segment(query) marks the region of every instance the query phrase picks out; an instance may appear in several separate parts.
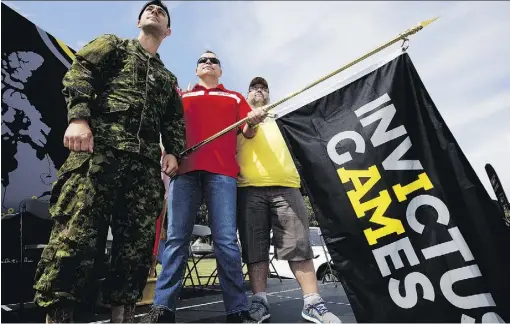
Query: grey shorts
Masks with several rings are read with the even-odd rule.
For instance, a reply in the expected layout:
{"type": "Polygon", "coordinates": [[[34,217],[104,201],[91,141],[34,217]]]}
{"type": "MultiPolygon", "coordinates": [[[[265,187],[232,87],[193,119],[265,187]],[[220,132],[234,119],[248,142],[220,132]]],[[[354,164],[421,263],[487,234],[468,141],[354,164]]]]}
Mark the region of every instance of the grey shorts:
{"type": "Polygon", "coordinates": [[[308,213],[302,196],[298,188],[272,187],[243,187],[238,189],[238,220],[239,234],[242,250],[242,258],[244,263],[255,263],[263,261],[269,261],[270,235],[270,230],[273,230],[272,242],[274,246],[275,257],[280,260],[297,261],[309,260],[313,258],[313,253],[309,237],[309,226],[308,213]]]}

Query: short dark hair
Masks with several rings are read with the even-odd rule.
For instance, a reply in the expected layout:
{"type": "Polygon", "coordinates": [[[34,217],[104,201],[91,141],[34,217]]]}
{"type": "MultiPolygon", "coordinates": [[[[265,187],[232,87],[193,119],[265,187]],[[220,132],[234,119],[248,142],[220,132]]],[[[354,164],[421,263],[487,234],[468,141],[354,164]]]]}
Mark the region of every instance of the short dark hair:
{"type": "Polygon", "coordinates": [[[168,19],[168,26],[170,29],[171,21],[170,14],[168,9],[164,3],[162,1],[158,0],[151,0],[153,1],[148,1],[142,8],[139,14],[139,15],[138,19],[140,20],[143,13],[146,8],[150,5],[156,5],[160,7],[166,12],[168,19]]]}

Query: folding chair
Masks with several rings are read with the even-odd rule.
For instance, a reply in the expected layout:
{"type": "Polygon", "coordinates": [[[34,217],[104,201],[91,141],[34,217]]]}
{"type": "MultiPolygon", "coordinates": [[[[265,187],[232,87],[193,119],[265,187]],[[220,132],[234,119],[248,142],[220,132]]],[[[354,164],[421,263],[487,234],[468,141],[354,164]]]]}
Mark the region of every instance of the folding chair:
{"type": "MultiPolygon", "coordinates": [[[[282,282],[282,280],[277,271],[273,263],[274,258],[275,260],[276,253],[274,253],[273,235],[273,231],[271,229],[270,234],[270,246],[273,246],[273,253],[271,258],[270,256],[269,264],[270,266],[269,276],[274,275],[272,276],[276,275],[280,282],[282,282]],[[271,266],[273,270],[271,272],[271,266]]],[[[271,253],[270,255],[271,256],[271,253]]]]}
{"type": "MultiPolygon", "coordinates": [[[[276,269],[273,263],[275,256],[274,249],[273,252],[269,252],[269,268],[268,277],[272,276],[271,275],[275,276],[280,280],[278,281],[282,282],[282,279],[276,269]],[[271,269],[272,267],[272,271],[271,269]]],[[[271,229],[270,236],[270,246],[273,246],[272,234],[272,230],[271,229]]],[[[244,278],[246,281],[246,276],[248,276],[248,272],[247,272],[245,273],[244,274],[244,278]]],[[[243,268],[245,264],[243,261],[243,268]]],[[[239,244],[241,250],[241,247],[240,243],[239,244]]],[[[237,241],[240,242],[239,240],[237,241]]]]}
{"type": "MultiPolygon", "coordinates": [[[[329,254],[327,250],[326,249],[326,245],[323,236],[322,232],[318,231],[320,232],[319,237],[320,235],[321,244],[323,249],[327,264],[327,266],[333,278],[333,282],[335,282],[335,288],[337,287],[338,283],[334,274],[333,270],[331,266],[331,262],[328,256],[329,254]]],[[[322,281],[323,284],[326,280],[326,275],[324,275],[322,281]]]]}
{"type": "Polygon", "coordinates": [[[282,280],[273,263],[273,261],[275,257],[276,254],[273,253],[272,257],[270,258],[269,265],[270,265],[269,276],[273,275],[274,276],[275,276],[280,280],[278,281],[282,282],[282,280]],[[273,269],[271,272],[271,268],[273,269]]]}
{"type": "MultiPolygon", "coordinates": [[[[215,269],[208,278],[207,282],[205,285],[206,287],[210,285],[214,285],[215,284],[218,277],[218,273],[217,272],[218,268],[216,267],[215,269]],[[212,283],[211,281],[212,278],[212,283]]],[[[277,271],[273,263],[272,262],[274,259],[275,255],[273,254],[269,261],[271,268],[272,266],[273,271],[270,270],[269,275],[276,275],[278,279],[282,282],[282,280],[277,271]]],[[[198,276],[198,274],[196,271],[196,265],[192,268],[195,270],[197,277],[198,278],[203,278],[208,276],[198,276]]],[[[242,248],[240,242],[239,238],[239,234],[237,232],[238,240],[238,245],[240,249],[242,248]]],[[[247,271],[243,274],[243,278],[246,280],[247,275],[248,277],[248,273],[247,271]]],[[[206,256],[201,256],[201,257],[198,261],[194,262],[195,265],[203,258],[206,256]]],[[[242,263],[242,267],[243,269],[245,264],[243,261],[242,263]]],[[[213,250],[212,254],[214,255],[214,249],[211,250],[213,250]]],[[[208,228],[210,234],[210,230],[207,226],[207,230],[208,228]]],[[[202,226],[200,225],[194,225],[197,226],[202,226]]],[[[271,239],[272,241],[272,236],[271,239]]],[[[205,255],[208,256],[210,255],[205,255]]]]}
{"type": "MultiPolygon", "coordinates": [[[[185,284],[186,280],[190,279],[194,290],[197,286],[201,289],[204,289],[204,287],[208,286],[210,281],[215,275],[217,268],[208,276],[203,276],[198,273],[198,265],[201,260],[205,258],[214,257],[214,247],[209,248],[205,249],[198,249],[194,248],[190,240],[189,252],[189,256],[192,262],[192,267],[190,268],[189,264],[190,263],[186,262],[187,272],[183,279],[182,284],[185,284]],[[208,278],[207,284],[203,285],[202,283],[201,278],[208,278]],[[198,285],[195,284],[192,274],[194,273],[198,281],[198,285]],[[195,253],[200,256],[197,258],[195,257],[195,253]]],[[[208,226],[195,224],[193,228],[192,235],[201,238],[205,238],[211,235],[211,230],[208,226]]]]}

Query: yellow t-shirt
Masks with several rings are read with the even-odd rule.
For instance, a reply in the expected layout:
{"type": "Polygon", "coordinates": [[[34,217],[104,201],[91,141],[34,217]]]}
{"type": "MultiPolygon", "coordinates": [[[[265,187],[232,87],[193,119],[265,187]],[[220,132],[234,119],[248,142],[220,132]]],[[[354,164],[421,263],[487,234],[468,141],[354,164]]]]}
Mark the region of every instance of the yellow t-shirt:
{"type": "Polygon", "coordinates": [[[275,121],[268,117],[263,123],[259,124],[255,137],[251,139],[247,139],[240,133],[237,138],[237,158],[240,168],[240,174],[238,178],[238,187],[257,186],[255,187],[268,186],[280,186],[298,188],[300,187],[300,178],[295,165],[281,133],[275,121]]]}

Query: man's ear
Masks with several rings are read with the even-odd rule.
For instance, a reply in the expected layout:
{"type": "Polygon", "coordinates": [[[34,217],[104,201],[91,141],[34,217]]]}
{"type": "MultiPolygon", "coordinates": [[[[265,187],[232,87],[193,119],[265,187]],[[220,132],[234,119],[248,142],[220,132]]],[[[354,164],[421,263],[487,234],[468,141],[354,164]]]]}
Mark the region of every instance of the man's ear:
{"type": "Polygon", "coordinates": [[[137,24],[137,28],[140,28],[140,20],[138,20],[137,24]]]}
{"type": "Polygon", "coordinates": [[[172,32],[170,27],[168,27],[166,32],[165,35],[166,37],[170,36],[172,32]]]}

